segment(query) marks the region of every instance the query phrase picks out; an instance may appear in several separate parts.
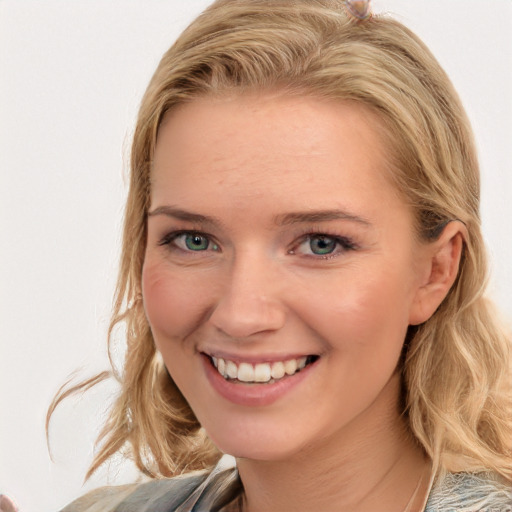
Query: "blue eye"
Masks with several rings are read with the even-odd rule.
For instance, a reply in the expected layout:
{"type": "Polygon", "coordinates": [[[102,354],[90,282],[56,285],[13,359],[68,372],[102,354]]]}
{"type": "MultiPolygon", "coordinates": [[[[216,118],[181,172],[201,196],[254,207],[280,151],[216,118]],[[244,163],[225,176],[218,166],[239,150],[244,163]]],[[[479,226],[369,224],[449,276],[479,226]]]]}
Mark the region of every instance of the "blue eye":
{"type": "Polygon", "coordinates": [[[338,244],[337,240],[331,237],[324,236],[309,237],[309,246],[312,253],[316,255],[326,255],[330,254],[334,252],[338,244]]]}
{"type": "Polygon", "coordinates": [[[219,249],[218,245],[211,240],[210,237],[198,232],[179,232],[177,233],[172,233],[166,236],[160,243],[160,245],[165,245],[171,248],[174,247],[186,252],[200,252],[212,250],[217,252],[219,249]]]}
{"type": "Polygon", "coordinates": [[[292,254],[300,254],[311,257],[318,257],[326,259],[340,255],[356,248],[355,244],[345,237],[334,236],[321,233],[319,234],[311,233],[301,239],[295,249],[289,252],[292,254]]]}
{"type": "Polygon", "coordinates": [[[207,237],[197,234],[182,234],[183,241],[187,249],[194,251],[203,251],[208,249],[210,242],[207,237]]]}

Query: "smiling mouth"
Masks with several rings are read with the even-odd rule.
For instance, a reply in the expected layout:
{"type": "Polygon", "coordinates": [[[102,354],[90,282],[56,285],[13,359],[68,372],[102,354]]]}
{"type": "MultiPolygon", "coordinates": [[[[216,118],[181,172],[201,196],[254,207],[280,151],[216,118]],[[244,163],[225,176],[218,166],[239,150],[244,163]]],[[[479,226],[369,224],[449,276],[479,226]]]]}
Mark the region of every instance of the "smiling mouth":
{"type": "Polygon", "coordinates": [[[262,363],[254,364],[245,362],[237,363],[226,359],[208,356],[212,365],[223,378],[229,381],[250,384],[270,384],[295,375],[309,365],[314,363],[319,359],[319,355],[310,355],[295,359],[291,359],[284,361],[278,361],[270,363],[262,363]]]}

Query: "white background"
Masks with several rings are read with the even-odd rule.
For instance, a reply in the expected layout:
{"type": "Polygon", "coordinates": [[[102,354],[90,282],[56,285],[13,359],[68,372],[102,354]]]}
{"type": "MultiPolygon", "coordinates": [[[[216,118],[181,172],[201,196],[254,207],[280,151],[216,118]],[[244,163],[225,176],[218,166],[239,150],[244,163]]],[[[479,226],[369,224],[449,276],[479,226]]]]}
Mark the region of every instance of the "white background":
{"type": "MultiPolygon", "coordinates": [[[[106,367],[105,338],[116,271],[128,149],[138,103],[159,58],[187,23],[209,3],[204,0],[16,0],[0,0],[0,491],[14,495],[24,512],[53,512],[88,489],[108,482],[130,481],[134,474],[126,464],[113,464],[82,488],[82,481],[93,452],[92,444],[115,386],[102,385],[79,400],[70,400],[57,410],[50,429],[55,462],[50,462],[44,438],[44,415],[54,393],[72,371],[82,366],[82,377],[106,367]]],[[[375,12],[389,11],[417,32],[428,44],[453,79],[473,123],[482,164],[484,229],[493,262],[492,292],[508,317],[512,319],[512,300],[508,290],[512,287],[512,198],[512,0],[383,0],[374,2],[375,12]]]]}

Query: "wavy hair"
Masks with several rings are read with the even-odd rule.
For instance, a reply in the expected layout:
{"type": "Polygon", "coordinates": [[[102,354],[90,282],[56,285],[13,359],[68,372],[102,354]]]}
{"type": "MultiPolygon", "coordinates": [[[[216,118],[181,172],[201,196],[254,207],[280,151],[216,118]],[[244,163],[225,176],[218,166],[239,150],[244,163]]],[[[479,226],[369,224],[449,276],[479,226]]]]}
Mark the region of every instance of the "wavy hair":
{"type": "MultiPolygon", "coordinates": [[[[114,309],[109,331],[109,354],[113,331],[123,325],[127,348],[123,369],[111,369],[121,388],[98,440],[99,449],[87,476],[118,451],[127,451],[141,471],[155,478],[211,466],[220,457],[167,372],[155,347],[143,307],[141,280],[145,249],[151,166],[159,127],[164,114],[178,105],[198,97],[272,89],[287,94],[309,95],[358,102],[373,110],[385,126],[384,135],[394,156],[394,183],[415,213],[418,236],[429,241],[437,238],[448,221],[456,219],[464,223],[468,232],[457,280],[434,315],[422,325],[409,327],[402,364],[404,412],[412,433],[434,463],[436,471],[493,470],[512,480],[510,366],[510,342],[485,297],[487,267],[479,213],[479,169],[469,121],[450,80],[427,48],[407,27],[384,15],[359,23],[348,17],[341,1],[319,0],[217,0],[193,22],[164,55],[142,99],[131,150],[131,173],[125,216],[121,261],[114,309]]],[[[107,376],[107,372],[72,387],[62,387],[50,407],[47,420],[60,401],[71,393],[89,387],[107,376]]]]}

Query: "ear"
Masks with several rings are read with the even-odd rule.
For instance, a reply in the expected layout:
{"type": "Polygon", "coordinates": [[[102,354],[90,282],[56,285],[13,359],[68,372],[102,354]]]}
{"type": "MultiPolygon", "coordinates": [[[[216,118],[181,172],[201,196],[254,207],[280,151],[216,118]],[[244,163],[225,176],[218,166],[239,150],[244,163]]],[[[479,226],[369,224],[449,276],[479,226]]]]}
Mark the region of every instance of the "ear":
{"type": "Polygon", "coordinates": [[[417,325],[423,323],[431,317],[445,298],[457,277],[464,243],[467,238],[467,229],[461,221],[450,221],[445,227],[440,237],[435,241],[425,246],[426,255],[422,269],[424,270],[410,310],[409,325],[417,325]]]}

